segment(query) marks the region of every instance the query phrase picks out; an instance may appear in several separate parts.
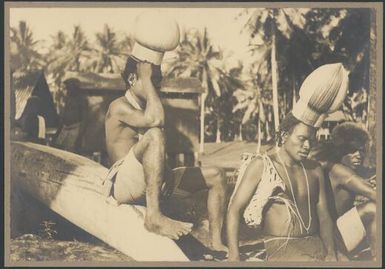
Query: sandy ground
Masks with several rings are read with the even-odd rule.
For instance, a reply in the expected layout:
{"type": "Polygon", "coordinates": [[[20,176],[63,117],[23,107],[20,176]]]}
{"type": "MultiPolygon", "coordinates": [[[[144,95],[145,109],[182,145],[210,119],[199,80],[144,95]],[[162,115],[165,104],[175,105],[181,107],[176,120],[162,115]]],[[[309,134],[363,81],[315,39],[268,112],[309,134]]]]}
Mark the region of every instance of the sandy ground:
{"type": "Polygon", "coordinates": [[[11,261],[64,261],[68,262],[79,261],[101,261],[105,262],[114,261],[116,262],[121,261],[132,261],[132,259],[116,250],[101,242],[97,243],[80,242],[75,240],[71,241],[65,241],[50,239],[45,239],[35,234],[25,234],[12,240],[11,245],[10,257],[11,261]]]}

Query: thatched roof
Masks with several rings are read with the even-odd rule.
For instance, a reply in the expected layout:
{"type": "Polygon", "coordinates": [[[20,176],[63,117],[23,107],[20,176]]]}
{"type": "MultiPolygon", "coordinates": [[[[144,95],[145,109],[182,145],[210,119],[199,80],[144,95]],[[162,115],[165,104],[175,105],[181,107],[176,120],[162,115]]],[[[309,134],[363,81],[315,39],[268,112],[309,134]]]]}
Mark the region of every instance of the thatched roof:
{"type": "MultiPolygon", "coordinates": [[[[125,84],[123,80],[119,74],[106,74],[86,72],[67,72],[64,77],[63,82],[71,79],[75,79],[79,81],[79,89],[84,90],[91,90],[95,91],[99,90],[104,91],[125,91],[125,84]]],[[[200,82],[197,78],[177,78],[175,79],[165,79],[162,81],[161,92],[174,93],[202,93],[203,89],[200,82]]]]}
{"type": "Polygon", "coordinates": [[[35,72],[25,73],[18,72],[13,73],[13,85],[15,92],[15,100],[16,110],[15,119],[18,120],[21,116],[24,110],[27,103],[28,98],[32,96],[33,91],[35,88],[39,80],[43,75],[43,71],[33,71],[35,72]]]}
{"type": "Polygon", "coordinates": [[[37,71],[23,72],[14,72],[12,75],[12,89],[10,89],[14,92],[15,104],[15,120],[18,120],[22,117],[26,107],[28,99],[32,96],[37,96],[40,98],[41,102],[39,109],[39,113],[44,117],[46,121],[47,127],[57,127],[58,123],[58,117],[51,93],[43,72],[44,71],[38,70],[37,71]]]}

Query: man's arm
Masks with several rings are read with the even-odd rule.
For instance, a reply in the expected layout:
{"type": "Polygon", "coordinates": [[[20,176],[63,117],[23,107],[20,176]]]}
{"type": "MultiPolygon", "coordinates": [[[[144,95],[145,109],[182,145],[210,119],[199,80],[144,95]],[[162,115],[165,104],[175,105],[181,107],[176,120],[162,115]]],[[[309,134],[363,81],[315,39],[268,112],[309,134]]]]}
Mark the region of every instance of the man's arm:
{"type": "Polygon", "coordinates": [[[122,122],[133,127],[140,128],[144,128],[146,129],[156,127],[164,127],[164,117],[155,117],[150,113],[146,113],[147,108],[151,108],[151,102],[147,104],[146,109],[143,111],[135,108],[129,104],[120,102],[118,103],[113,103],[110,107],[107,116],[112,115],[122,122]]]}
{"type": "Polygon", "coordinates": [[[251,161],[246,170],[242,178],[239,186],[230,204],[229,209],[227,215],[227,236],[228,242],[229,254],[228,261],[239,261],[239,236],[238,238],[240,217],[245,208],[249,202],[261,178],[262,173],[263,169],[263,160],[258,157],[251,161]]]}
{"type": "Polygon", "coordinates": [[[142,91],[144,96],[146,100],[146,106],[144,111],[138,110],[130,106],[118,106],[117,110],[112,112],[115,115],[117,115],[119,120],[131,126],[140,128],[164,127],[164,111],[163,106],[157,93],[151,81],[152,69],[151,64],[142,62],[137,64],[137,68],[138,78],[135,86],[135,90],[142,91]]]}
{"type": "Polygon", "coordinates": [[[335,231],[334,223],[330,215],[329,209],[327,203],[326,190],[324,175],[321,167],[319,165],[316,169],[319,181],[319,197],[317,205],[317,213],[319,221],[320,232],[320,236],[327,250],[327,255],[326,260],[331,261],[329,260],[336,261],[336,254],[334,240],[334,229],[335,231]]]}
{"type": "Polygon", "coordinates": [[[163,106],[160,100],[160,98],[151,80],[152,70],[151,64],[147,63],[138,63],[137,67],[138,77],[138,82],[140,83],[146,99],[145,117],[151,120],[156,127],[163,127],[164,123],[164,111],[163,106]]]}
{"type": "Polygon", "coordinates": [[[356,174],[352,169],[341,164],[336,164],[331,171],[333,178],[337,179],[340,185],[344,188],[354,193],[354,194],[361,195],[368,198],[376,203],[376,191],[371,187],[369,183],[366,183],[364,179],[356,174]]]}

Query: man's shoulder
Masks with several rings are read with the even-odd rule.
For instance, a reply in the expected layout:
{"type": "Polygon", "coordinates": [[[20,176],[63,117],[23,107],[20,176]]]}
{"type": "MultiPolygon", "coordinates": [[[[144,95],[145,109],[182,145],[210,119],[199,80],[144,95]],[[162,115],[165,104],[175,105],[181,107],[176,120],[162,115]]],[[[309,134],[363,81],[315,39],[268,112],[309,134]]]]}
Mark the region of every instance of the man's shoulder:
{"type": "Polygon", "coordinates": [[[110,115],[119,114],[120,114],[125,111],[128,112],[131,110],[133,110],[133,107],[126,101],[124,97],[119,97],[111,102],[108,109],[110,115]]]}
{"type": "Polygon", "coordinates": [[[330,179],[334,181],[340,183],[338,184],[344,185],[357,175],[355,171],[349,167],[339,163],[336,163],[332,165],[330,169],[329,174],[330,179]]]}
{"type": "Polygon", "coordinates": [[[351,176],[355,174],[356,174],[354,170],[347,166],[340,163],[334,163],[330,165],[330,175],[334,176],[335,177],[340,177],[351,176]]]}
{"type": "Polygon", "coordinates": [[[252,169],[262,170],[264,166],[264,156],[259,154],[254,154],[256,155],[253,155],[249,163],[248,162],[248,166],[254,168],[252,169]]]}

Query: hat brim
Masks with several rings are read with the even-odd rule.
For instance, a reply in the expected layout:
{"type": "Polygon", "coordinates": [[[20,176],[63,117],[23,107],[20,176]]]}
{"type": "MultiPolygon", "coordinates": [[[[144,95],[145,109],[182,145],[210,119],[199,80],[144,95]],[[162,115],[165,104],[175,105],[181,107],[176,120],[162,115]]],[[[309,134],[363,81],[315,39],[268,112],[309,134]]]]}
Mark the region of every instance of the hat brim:
{"type": "Polygon", "coordinates": [[[133,56],[141,61],[147,61],[153,64],[157,65],[161,65],[163,59],[164,53],[165,52],[161,52],[150,49],[143,46],[136,42],[133,47],[132,53],[131,53],[133,56]]]}

